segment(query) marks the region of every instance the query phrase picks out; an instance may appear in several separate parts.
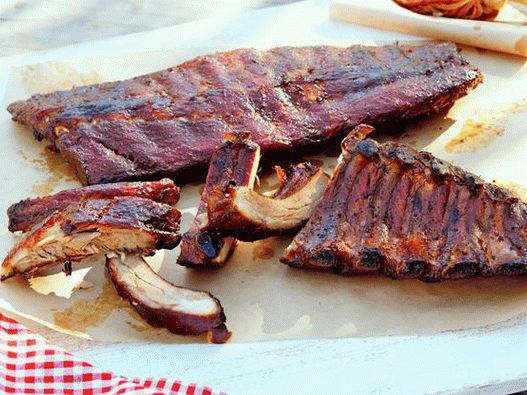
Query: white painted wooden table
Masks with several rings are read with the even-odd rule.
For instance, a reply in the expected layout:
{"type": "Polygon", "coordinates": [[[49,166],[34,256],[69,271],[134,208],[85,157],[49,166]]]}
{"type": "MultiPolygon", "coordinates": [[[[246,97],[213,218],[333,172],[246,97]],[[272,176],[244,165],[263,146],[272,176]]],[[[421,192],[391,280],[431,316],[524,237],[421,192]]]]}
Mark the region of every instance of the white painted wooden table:
{"type": "MultiPolygon", "coordinates": [[[[217,345],[173,345],[129,343],[125,344],[93,344],[88,347],[77,347],[77,354],[101,368],[132,377],[164,376],[195,382],[234,394],[253,394],[396,393],[403,394],[450,393],[470,393],[493,394],[510,393],[527,388],[527,322],[520,320],[488,328],[426,336],[407,336],[297,340],[217,345]]],[[[281,8],[255,11],[251,17],[239,16],[226,23],[220,19],[205,20],[165,29],[160,32],[148,32],[107,39],[103,41],[77,45],[32,55],[21,55],[1,60],[0,67],[48,61],[57,61],[85,56],[103,55],[117,51],[160,50],[172,48],[180,43],[190,47],[220,46],[226,43],[240,45],[246,42],[256,45],[265,45],[265,38],[258,35],[258,27],[254,22],[275,23],[281,34],[275,38],[274,45],[295,44],[308,36],[313,42],[331,36],[351,41],[364,40],[413,39],[410,37],[327,21],[327,5],[322,2],[311,3],[299,3],[281,8]]]]}

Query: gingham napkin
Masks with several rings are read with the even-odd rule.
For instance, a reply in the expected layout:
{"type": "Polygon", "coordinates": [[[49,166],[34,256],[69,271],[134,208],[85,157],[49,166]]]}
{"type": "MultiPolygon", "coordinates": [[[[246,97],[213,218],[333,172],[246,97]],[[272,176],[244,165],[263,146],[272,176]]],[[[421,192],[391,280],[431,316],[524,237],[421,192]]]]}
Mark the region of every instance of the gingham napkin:
{"type": "Polygon", "coordinates": [[[50,343],[42,337],[32,332],[14,320],[0,313],[0,394],[80,394],[84,395],[107,394],[131,394],[210,395],[214,394],[225,395],[224,393],[215,393],[208,387],[199,388],[194,384],[184,384],[179,381],[175,381],[164,379],[131,379],[115,375],[109,372],[101,372],[88,363],[80,360],[61,348],[50,343]]]}

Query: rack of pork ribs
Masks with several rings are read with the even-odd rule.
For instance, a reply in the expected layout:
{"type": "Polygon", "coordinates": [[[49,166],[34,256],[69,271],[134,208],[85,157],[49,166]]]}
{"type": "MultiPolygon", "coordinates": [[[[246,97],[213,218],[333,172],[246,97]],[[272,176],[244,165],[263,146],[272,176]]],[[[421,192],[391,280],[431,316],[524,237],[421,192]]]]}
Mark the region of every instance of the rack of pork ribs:
{"type": "Polygon", "coordinates": [[[484,181],[472,174],[439,159],[427,152],[419,152],[406,145],[392,142],[381,144],[364,137],[374,129],[361,124],[342,142],[342,161],[336,169],[323,197],[308,222],[295,237],[284,253],[281,261],[293,267],[324,270],[345,274],[382,273],[393,278],[418,278],[425,281],[433,281],[502,274],[510,275],[527,273],[527,205],[509,191],[484,181]]]}
{"type": "Polygon", "coordinates": [[[88,185],[121,181],[159,179],[166,176],[179,183],[197,175],[200,169],[205,169],[227,130],[239,134],[250,132],[253,140],[267,156],[291,157],[291,151],[319,148],[325,141],[343,138],[353,127],[362,122],[373,124],[410,121],[443,111],[482,81],[481,73],[461,57],[454,43],[428,42],[420,45],[400,45],[335,47],[331,46],[281,47],[264,50],[246,48],[197,57],[171,68],[126,80],[79,87],[69,90],[40,95],[10,104],[8,109],[14,120],[30,127],[36,138],[50,140],[77,174],[81,182],[88,185]]]}

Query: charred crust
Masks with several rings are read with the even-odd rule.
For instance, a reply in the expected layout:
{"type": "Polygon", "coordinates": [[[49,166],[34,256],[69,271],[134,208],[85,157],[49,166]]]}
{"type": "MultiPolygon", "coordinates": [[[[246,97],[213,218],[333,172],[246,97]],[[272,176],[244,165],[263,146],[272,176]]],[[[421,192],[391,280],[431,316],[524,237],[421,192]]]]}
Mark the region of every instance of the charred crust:
{"type": "MultiPolygon", "coordinates": [[[[163,179],[158,181],[142,182],[126,182],[77,188],[63,191],[50,196],[26,199],[14,204],[10,206],[7,212],[9,220],[9,230],[26,232],[55,212],[64,209],[70,205],[79,203],[84,200],[105,199],[111,199],[117,197],[139,197],[166,204],[172,206],[178,201],[180,190],[170,179],[163,179]]],[[[67,227],[63,230],[68,233],[67,227]]]]}
{"type": "Polygon", "coordinates": [[[376,248],[367,248],[362,250],[361,255],[361,263],[364,268],[374,270],[378,270],[381,268],[383,261],[383,256],[381,252],[376,248]]]}
{"type": "Polygon", "coordinates": [[[67,260],[69,261],[64,262],[64,266],[62,271],[64,272],[66,276],[70,276],[72,273],[72,265],[71,261],[67,260]]]}
{"type": "Polygon", "coordinates": [[[74,229],[75,231],[75,226],[72,222],[71,220],[66,220],[62,225],[61,223],[61,227],[64,232],[64,233],[69,234],[73,233],[74,229]]]}
{"type": "Polygon", "coordinates": [[[516,261],[508,262],[502,265],[498,268],[498,272],[501,274],[508,275],[518,275],[527,274],[527,261],[525,260],[521,260],[516,261]]]}
{"type": "Polygon", "coordinates": [[[457,263],[452,267],[447,270],[445,274],[445,277],[453,279],[475,277],[481,273],[481,266],[479,262],[471,261],[464,261],[457,263]]]}
{"type": "Polygon", "coordinates": [[[379,150],[378,146],[373,140],[369,139],[361,141],[360,141],[357,146],[358,146],[358,151],[363,155],[370,158],[374,158],[374,157],[378,156],[379,150]]]}
{"type": "Polygon", "coordinates": [[[427,266],[427,262],[423,260],[411,260],[407,262],[406,263],[401,272],[402,277],[417,277],[419,276],[426,270],[427,266]]]}
{"type": "Polygon", "coordinates": [[[217,256],[224,244],[224,240],[222,236],[218,232],[212,231],[202,231],[197,236],[197,243],[201,251],[209,258],[213,258],[217,256]]]}
{"type": "Polygon", "coordinates": [[[450,174],[449,170],[449,166],[444,162],[441,160],[436,158],[432,158],[430,163],[431,165],[432,174],[439,180],[443,180],[450,174]]]}

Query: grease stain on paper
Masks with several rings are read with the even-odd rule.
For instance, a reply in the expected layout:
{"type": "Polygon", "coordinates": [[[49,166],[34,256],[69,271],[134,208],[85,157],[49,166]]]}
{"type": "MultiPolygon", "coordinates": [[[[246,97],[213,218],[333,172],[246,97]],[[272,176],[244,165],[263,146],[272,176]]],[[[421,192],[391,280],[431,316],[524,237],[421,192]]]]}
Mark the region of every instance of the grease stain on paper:
{"type": "Polygon", "coordinates": [[[274,257],[274,250],[271,248],[262,243],[258,243],[257,245],[253,247],[252,252],[252,256],[253,260],[266,260],[270,259],[274,257]]]}
{"type": "Polygon", "coordinates": [[[474,152],[487,146],[504,133],[504,128],[491,123],[482,122],[471,119],[467,119],[463,125],[458,135],[451,139],[445,147],[445,150],[450,153],[463,153],[474,152]]]}
{"type": "Polygon", "coordinates": [[[141,319],[131,307],[127,301],[119,296],[109,278],[105,278],[104,284],[100,293],[95,299],[84,299],[73,303],[70,307],[63,311],[55,312],[53,316],[54,324],[60,327],[71,331],[84,332],[89,328],[100,324],[108,318],[114,310],[121,309],[125,309],[131,316],[138,318],[133,324],[129,323],[135,330],[144,331],[151,328],[145,324],[140,325],[141,319]]]}
{"type": "Polygon", "coordinates": [[[104,79],[95,71],[81,72],[75,69],[72,65],[62,62],[52,62],[25,66],[20,69],[20,79],[25,92],[29,95],[50,93],[54,91],[70,89],[75,86],[81,86],[104,82],[104,79]]]}
{"type": "Polygon", "coordinates": [[[32,186],[31,191],[34,195],[41,196],[50,195],[61,181],[75,181],[77,178],[74,172],[67,163],[56,150],[54,146],[49,145],[40,153],[39,157],[31,159],[21,150],[18,150],[18,154],[26,161],[30,163],[38,170],[48,174],[45,178],[39,181],[32,186]]]}

